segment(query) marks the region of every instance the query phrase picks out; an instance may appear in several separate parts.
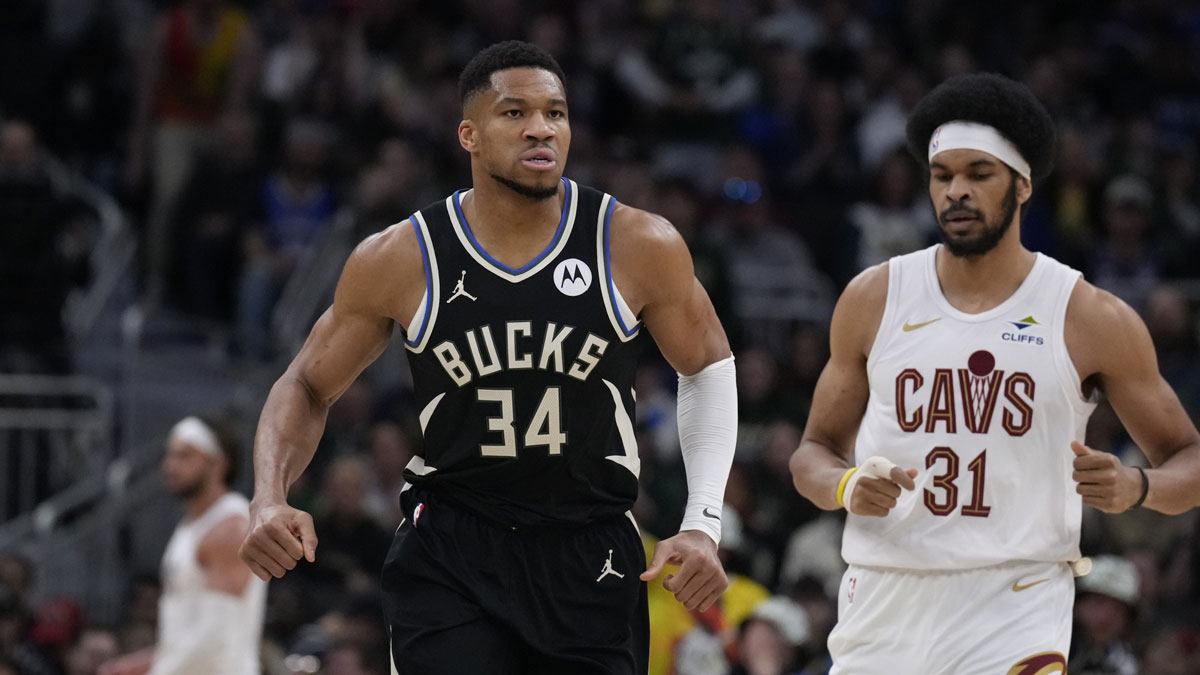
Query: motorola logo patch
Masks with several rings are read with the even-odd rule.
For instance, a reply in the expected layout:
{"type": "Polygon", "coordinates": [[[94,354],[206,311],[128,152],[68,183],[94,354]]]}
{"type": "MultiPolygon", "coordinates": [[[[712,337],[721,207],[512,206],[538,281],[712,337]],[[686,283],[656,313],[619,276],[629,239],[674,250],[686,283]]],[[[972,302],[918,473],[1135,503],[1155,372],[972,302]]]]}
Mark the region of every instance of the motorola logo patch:
{"type": "Polygon", "coordinates": [[[578,259],[570,258],[560,262],[555,269],[553,278],[556,288],[562,293],[568,296],[579,296],[590,288],[592,281],[592,272],[588,266],[578,259]]]}

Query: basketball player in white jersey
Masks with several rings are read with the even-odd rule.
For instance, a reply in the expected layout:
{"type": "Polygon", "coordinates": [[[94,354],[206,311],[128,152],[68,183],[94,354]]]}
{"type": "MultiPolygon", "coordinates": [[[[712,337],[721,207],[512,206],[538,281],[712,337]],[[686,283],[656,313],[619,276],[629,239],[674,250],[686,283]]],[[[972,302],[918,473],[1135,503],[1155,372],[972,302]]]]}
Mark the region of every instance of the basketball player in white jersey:
{"type": "Polygon", "coordinates": [[[849,284],[835,310],[831,327],[831,357],[818,383],[807,429],[790,465],[797,490],[823,509],[848,509],[842,552],[849,566],[839,592],[839,620],[828,641],[836,674],[1018,675],[1066,672],[1082,505],[1117,513],[1136,506],[1177,514],[1200,503],[1200,436],[1158,370],[1152,344],[1142,320],[1123,302],[1081,279],[1079,273],[1020,244],[1020,211],[1053,162],[1054,128],[1048,113],[1025,86],[995,75],[968,75],[944,81],[915,108],[908,122],[909,147],[929,169],[929,191],[944,243],[867,269],[849,284]],[[1087,419],[1100,395],[1106,396],[1154,468],[1124,467],[1115,456],[1082,445],[1087,419]]]}
{"type": "Polygon", "coordinates": [[[168,490],[185,504],[186,514],[170,538],[162,561],[162,585],[157,643],[154,648],[130,654],[103,667],[99,675],[256,675],[260,672],[259,647],[265,605],[266,583],[255,577],[237,555],[238,548],[247,531],[249,522],[248,499],[228,487],[237,459],[234,440],[211,423],[190,415],[175,425],[169,435],[162,469],[168,490]]]}

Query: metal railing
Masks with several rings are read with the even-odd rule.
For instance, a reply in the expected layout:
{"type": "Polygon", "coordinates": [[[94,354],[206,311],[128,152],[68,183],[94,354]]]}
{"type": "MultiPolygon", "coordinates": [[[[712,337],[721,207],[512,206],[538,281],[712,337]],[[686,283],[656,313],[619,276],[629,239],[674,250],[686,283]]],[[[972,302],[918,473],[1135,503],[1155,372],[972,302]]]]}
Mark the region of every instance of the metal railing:
{"type": "Polygon", "coordinates": [[[104,473],[113,456],[114,408],[112,392],[107,387],[92,378],[77,376],[26,375],[0,375],[0,476],[0,521],[7,525],[22,515],[32,517],[36,506],[58,492],[87,493],[86,486],[104,473]]]}
{"type": "Polygon", "coordinates": [[[98,230],[89,254],[92,277],[87,286],[73,290],[68,296],[63,311],[64,322],[69,334],[77,344],[89,336],[103,310],[133,263],[137,247],[136,238],[127,224],[125,214],[111,196],[48,153],[44,152],[39,157],[40,164],[56,187],[62,192],[73,196],[91,208],[96,215],[98,230]]]}
{"type": "Polygon", "coordinates": [[[298,351],[306,338],[315,320],[328,304],[344,263],[355,244],[354,235],[358,220],[352,209],[344,208],[335,215],[333,222],[304,264],[298,266],[285,285],[272,315],[273,336],[282,353],[290,356],[298,351]]]}

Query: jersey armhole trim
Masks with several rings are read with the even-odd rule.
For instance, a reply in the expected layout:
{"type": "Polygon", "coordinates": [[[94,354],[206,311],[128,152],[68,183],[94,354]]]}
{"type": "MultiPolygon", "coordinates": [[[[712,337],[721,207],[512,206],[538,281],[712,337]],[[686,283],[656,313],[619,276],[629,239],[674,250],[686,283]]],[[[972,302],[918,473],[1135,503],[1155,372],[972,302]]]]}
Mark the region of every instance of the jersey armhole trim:
{"type": "Polygon", "coordinates": [[[866,361],[866,369],[869,375],[876,361],[877,355],[884,352],[893,338],[895,332],[887,330],[894,318],[899,300],[900,288],[902,280],[902,264],[903,256],[895,256],[888,261],[888,270],[887,291],[885,297],[885,306],[878,326],[872,340],[872,346],[868,353],[866,361]]]}
{"type": "Polygon", "coordinates": [[[597,230],[597,265],[603,284],[601,292],[608,317],[618,337],[624,342],[628,342],[637,336],[642,326],[616,287],[611,270],[610,224],[616,201],[611,195],[605,194],[602,199],[598,215],[597,230]]]}
{"type": "Polygon", "coordinates": [[[1093,392],[1092,397],[1085,397],[1078,369],[1070,355],[1066,340],[1066,317],[1071,297],[1075,288],[1082,278],[1082,274],[1075,270],[1070,270],[1069,279],[1059,288],[1059,295],[1055,304],[1055,315],[1059,323],[1054,349],[1054,361],[1059,373],[1064,391],[1073,408],[1080,413],[1089,413],[1099,400],[1099,392],[1093,392]]]}
{"type": "Polygon", "coordinates": [[[425,292],[405,336],[405,347],[415,353],[423,352],[436,321],[440,291],[440,276],[423,215],[418,212],[409,219],[413,224],[422,258],[425,275],[425,292]],[[408,339],[409,334],[415,336],[412,340],[408,339]]]}

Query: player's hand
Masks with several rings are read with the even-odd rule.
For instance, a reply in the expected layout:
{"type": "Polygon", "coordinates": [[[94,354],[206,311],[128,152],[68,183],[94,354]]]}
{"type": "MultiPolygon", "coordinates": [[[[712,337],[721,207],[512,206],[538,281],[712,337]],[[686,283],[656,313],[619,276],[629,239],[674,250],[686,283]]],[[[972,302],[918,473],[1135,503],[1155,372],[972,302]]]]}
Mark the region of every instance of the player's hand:
{"type": "Polygon", "coordinates": [[[318,543],[311,515],[286,504],[269,504],[261,505],[252,500],[250,508],[250,529],[239,550],[239,556],[259,579],[268,580],[272,577],[281,578],[289,570],[294,568],[301,556],[312,563],[315,559],[315,551],[318,543]]]}
{"type": "Polygon", "coordinates": [[[902,469],[884,458],[876,456],[866,460],[850,478],[843,492],[843,501],[848,511],[857,515],[881,517],[886,517],[891,509],[895,507],[902,490],[914,490],[917,469],[902,469]]]}
{"type": "Polygon", "coordinates": [[[1077,483],[1076,492],[1083,496],[1083,503],[1109,513],[1119,513],[1128,510],[1140,498],[1142,486],[1140,473],[1135,468],[1123,465],[1118,457],[1110,453],[1094,450],[1074,440],[1070,446],[1075,455],[1072,478],[1077,483]]]}
{"type": "Polygon", "coordinates": [[[678,570],[673,574],[666,574],[662,585],[675,596],[688,610],[705,611],[716,601],[728,586],[728,580],[717,554],[717,545],[706,533],[696,530],[685,530],[672,537],[658,542],[647,570],[640,575],[641,580],[650,581],[662,573],[666,565],[678,565],[678,570]]]}

